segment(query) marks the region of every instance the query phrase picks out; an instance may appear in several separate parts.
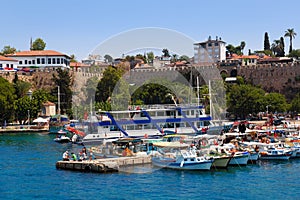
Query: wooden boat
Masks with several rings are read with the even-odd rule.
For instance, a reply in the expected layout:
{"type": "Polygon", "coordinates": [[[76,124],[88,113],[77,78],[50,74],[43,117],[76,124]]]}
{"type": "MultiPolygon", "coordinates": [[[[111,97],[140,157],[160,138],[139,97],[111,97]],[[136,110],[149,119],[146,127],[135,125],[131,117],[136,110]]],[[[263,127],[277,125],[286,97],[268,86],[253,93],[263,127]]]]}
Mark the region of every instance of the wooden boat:
{"type": "Polygon", "coordinates": [[[231,157],[229,156],[214,156],[212,157],[214,161],[212,164],[212,168],[225,169],[227,168],[231,159],[231,157]]]}
{"type": "Polygon", "coordinates": [[[207,159],[206,157],[202,156],[197,156],[196,152],[191,150],[181,150],[177,152],[176,151],[175,158],[169,157],[162,157],[164,156],[157,157],[153,157],[152,160],[153,165],[158,167],[174,169],[183,170],[210,170],[211,167],[214,160],[212,159],[207,159]]]}
{"type": "Polygon", "coordinates": [[[247,165],[249,158],[250,153],[248,152],[235,152],[229,163],[229,165],[239,165],[237,166],[243,165],[247,165]]]}
{"type": "Polygon", "coordinates": [[[291,157],[292,153],[292,151],[287,151],[283,149],[269,148],[271,149],[269,149],[265,151],[261,151],[260,154],[260,159],[263,160],[287,160],[291,157]]]}

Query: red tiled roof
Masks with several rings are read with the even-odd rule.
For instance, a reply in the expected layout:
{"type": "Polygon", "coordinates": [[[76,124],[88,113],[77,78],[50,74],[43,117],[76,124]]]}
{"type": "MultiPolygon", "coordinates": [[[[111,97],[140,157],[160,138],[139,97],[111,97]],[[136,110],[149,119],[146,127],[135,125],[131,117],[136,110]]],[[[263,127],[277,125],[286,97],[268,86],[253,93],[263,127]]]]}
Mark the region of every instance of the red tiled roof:
{"type": "Polygon", "coordinates": [[[90,67],[90,65],[79,62],[70,62],[70,67],[90,67]]]}
{"type": "Polygon", "coordinates": [[[65,56],[69,57],[68,55],[52,50],[39,50],[35,51],[24,51],[16,52],[13,54],[6,55],[11,57],[26,56],[65,56]]]}
{"type": "Polygon", "coordinates": [[[2,56],[0,55],[0,60],[3,61],[8,61],[19,62],[16,60],[8,57],[2,56]]]}

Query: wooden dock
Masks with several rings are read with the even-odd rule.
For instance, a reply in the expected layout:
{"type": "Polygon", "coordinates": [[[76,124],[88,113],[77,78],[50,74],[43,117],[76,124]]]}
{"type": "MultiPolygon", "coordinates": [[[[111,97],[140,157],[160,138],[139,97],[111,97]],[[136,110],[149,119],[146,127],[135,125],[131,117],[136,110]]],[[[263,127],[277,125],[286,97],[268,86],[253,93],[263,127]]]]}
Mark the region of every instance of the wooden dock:
{"type": "Polygon", "coordinates": [[[58,161],[56,164],[56,168],[59,169],[70,170],[74,171],[89,172],[106,173],[111,172],[117,172],[119,171],[119,167],[125,166],[138,165],[147,164],[151,163],[151,156],[143,156],[139,157],[125,157],[111,158],[97,159],[89,161],[90,160],[78,161],[58,161]]]}

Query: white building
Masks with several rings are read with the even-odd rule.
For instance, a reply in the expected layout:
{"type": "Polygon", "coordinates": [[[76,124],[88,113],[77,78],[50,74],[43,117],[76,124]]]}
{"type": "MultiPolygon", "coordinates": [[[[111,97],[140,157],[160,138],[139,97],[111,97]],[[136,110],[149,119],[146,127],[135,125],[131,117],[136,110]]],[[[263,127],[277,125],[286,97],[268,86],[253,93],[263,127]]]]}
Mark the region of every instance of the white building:
{"type": "Polygon", "coordinates": [[[70,68],[70,58],[68,55],[52,50],[38,50],[34,51],[22,51],[7,55],[7,57],[9,57],[18,60],[18,64],[17,64],[19,68],[26,67],[37,67],[41,68],[48,67],[53,67],[70,68]]]}
{"type": "Polygon", "coordinates": [[[5,69],[12,69],[17,68],[18,60],[13,59],[8,57],[2,56],[0,54],[0,68],[5,69]]]}
{"type": "Polygon", "coordinates": [[[226,51],[225,42],[221,40],[221,38],[216,37],[216,39],[214,40],[210,39],[212,38],[210,36],[209,39],[207,41],[199,43],[195,43],[194,46],[194,63],[197,64],[204,64],[213,63],[226,60],[226,51]]]}

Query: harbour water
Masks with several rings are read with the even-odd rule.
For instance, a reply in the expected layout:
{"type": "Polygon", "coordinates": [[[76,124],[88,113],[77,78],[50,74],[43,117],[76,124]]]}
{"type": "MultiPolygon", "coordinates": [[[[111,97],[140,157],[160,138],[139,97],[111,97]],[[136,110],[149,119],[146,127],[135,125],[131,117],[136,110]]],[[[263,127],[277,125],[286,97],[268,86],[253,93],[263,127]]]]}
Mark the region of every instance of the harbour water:
{"type": "Polygon", "coordinates": [[[41,134],[24,134],[0,135],[0,147],[1,151],[0,172],[0,199],[266,199],[300,199],[300,159],[285,161],[261,161],[254,165],[248,165],[244,167],[231,167],[226,170],[215,170],[207,172],[200,172],[178,171],[153,168],[151,165],[140,166],[136,167],[129,167],[118,173],[101,174],[91,173],[87,173],[59,170],[55,168],[56,161],[60,160],[64,151],[68,149],[75,151],[82,146],[72,146],[69,144],[58,144],[53,141],[54,136],[41,134]]]}

